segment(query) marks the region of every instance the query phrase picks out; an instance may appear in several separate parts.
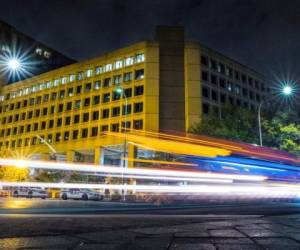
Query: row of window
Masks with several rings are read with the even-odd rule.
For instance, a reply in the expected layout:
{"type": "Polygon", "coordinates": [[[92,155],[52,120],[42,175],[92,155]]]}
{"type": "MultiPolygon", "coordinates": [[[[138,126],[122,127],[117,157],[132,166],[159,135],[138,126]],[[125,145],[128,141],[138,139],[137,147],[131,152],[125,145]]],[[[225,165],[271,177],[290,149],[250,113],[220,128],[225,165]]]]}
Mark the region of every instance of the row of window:
{"type": "MultiPolygon", "coordinates": [[[[240,91],[241,87],[239,84],[235,84],[232,82],[225,79],[221,77],[218,78],[217,76],[213,74],[209,74],[208,71],[202,70],[201,75],[201,79],[206,82],[210,82],[213,86],[214,85],[218,86],[223,89],[228,89],[226,90],[231,91],[236,90],[236,94],[240,94],[240,91]]],[[[264,91],[267,90],[269,93],[269,88],[266,89],[264,86],[263,84],[260,91],[264,91]]],[[[258,90],[260,89],[259,86],[256,86],[257,91],[258,90]]],[[[246,89],[246,87],[242,87],[245,89],[246,89]]]]}
{"type": "MultiPolygon", "coordinates": [[[[214,101],[218,102],[219,100],[219,94],[220,96],[220,101],[223,102],[222,99],[226,94],[224,93],[220,93],[217,91],[204,86],[202,88],[202,96],[206,98],[211,99],[214,101]]],[[[261,97],[258,93],[254,93],[254,92],[245,88],[243,88],[242,91],[243,98],[244,97],[248,98],[253,101],[259,102],[263,99],[261,97]]],[[[238,95],[242,94],[241,93],[240,89],[238,89],[236,88],[234,92],[238,95]]]]}
{"type": "MultiPolygon", "coordinates": [[[[4,142],[6,143],[0,142],[0,147],[5,146],[6,148],[10,147],[14,148],[15,147],[27,146],[39,144],[43,144],[43,139],[50,143],[56,142],[55,143],[72,140],[83,139],[90,137],[95,137],[101,135],[101,131],[103,133],[109,130],[109,125],[103,125],[99,127],[97,126],[89,128],[76,129],[71,131],[66,131],[62,133],[58,132],[54,134],[47,134],[47,136],[39,135],[42,139],[41,141],[37,136],[31,138],[27,138],[15,140],[11,140],[10,144],[8,140],[4,142]]],[[[115,132],[119,132],[121,128],[124,129],[124,128],[129,129],[131,128],[131,123],[129,120],[128,122],[116,123],[110,124],[110,131],[115,132]]],[[[143,129],[143,120],[133,120],[132,125],[132,129],[139,130],[143,129]]]]}
{"type": "MultiPolygon", "coordinates": [[[[48,82],[38,84],[9,93],[4,96],[0,96],[0,101],[6,100],[26,95],[37,92],[42,90],[51,88],[66,84],[70,82],[79,81],[108,72],[119,69],[123,67],[131,66],[131,65],[139,63],[144,62],[145,58],[143,53],[142,53],[135,56],[131,56],[124,59],[117,60],[113,63],[109,63],[104,65],[96,66],[94,69],[90,68],[85,71],[81,71],[76,74],[72,74],[58,78],[57,78],[52,81],[46,81],[48,82]]],[[[139,79],[143,78],[144,74],[144,70],[135,70],[135,79],[139,79]]],[[[132,72],[128,72],[124,74],[124,81],[129,81],[132,76],[132,72]]],[[[116,81],[120,81],[121,75],[116,76],[116,81]]]]}
{"type": "MultiPolygon", "coordinates": [[[[252,87],[252,86],[263,91],[265,90],[265,88],[264,83],[259,83],[259,80],[252,78],[254,77],[248,76],[244,73],[237,71],[239,70],[234,70],[230,67],[220,62],[218,62],[214,59],[204,55],[202,55],[201,58],[201,64],[212,70],[222,74],[230,78],[243,83],[248,83],[248,85],[252,87]]],[[[217,78],[215,77],[217,76],[213,75],[211,81],[213,81],[213,78],[217,78]]],[[[207,80],[208,82],[208,78],[207,76],[207,80]]]]}
{"type": "MultiPolygon", "coordinates": [[[[99,120],[100,116],[100,112],[101,111],[97,110],[92,112],[87,112],[80,114],[73,115],[73,124],[76,124],[80,122],[80,116],[83,123],[84,122],[99,120]]],[[[122,115],[134,113],[138,113],[143,112],[144,107],[143,102],[138,102],[133,104],[133,111],[132,108],[132,104],[122,105],[122,115]]],[[[120,116],[121,112],[121,107],[119,106],[110,108],[102,109],[101,118],[105,119],[110,117],[115,117],[120,116]],[[111,116],[110,115],[111,112],[111,116]]],[[[18,122],[19,120],[19,114],[16,114],[13,121],[13,116],[3,117],[1,121],[3,125],[7,123],[18,122]]],[[[71,116],[66,116],[64,125],[71,125],[71,116]]],[[[54,120],[52,119],[48,121],[48,128],[54,128],[54,120]]],[[[58,127],[62,126],[62,118],[57,118],[56,126],[58,127]]],[[[46,121],[42,121],[39,129],[46,129],[46,121]]],[[[27,119],[31,119],[33,115],[32,111],[27,112],[27,119]]],[[[26,132],[31,132],[31,125],[29,124],[27,126],[26,132]]],[[[35,123],[33,131],[38,130],[38,123],[35,123]]],[[[24,120],[26,113],[22,113],[20,120],[24,120]]],[[[39,111],[35,113],[35,117],[41,111],[37,110],[35,111],[39,111]]],[[[24,132],[24,127],[22,124],[21,128],[23,128],[22,130],[18,130],[24,132]]],[[[6,135],[10,135],[10,128],[6,134],[6,135]]],[[[1,131],[0,136],[3,136],[2,133],[1,131]]],[[[47,110],[47,108],[44,109],[47,110]]]]}
{"type": "MultiPolygon", "coordinates": [[[[0,113],[19,109],[22,107],[24,108],[28,106],[38,105],[42,103],[46,103],[50,101],[54,101],[59,99],[63,99],[67,96],[73,96],[74,88],[69,88],[68,91],[62,90],[58,92],[54,92],[40,96],[35,97],[14,103],[12,103],[9,105],[0,106],[0,113]]],[[[65,104],[58,104],[56,110],[54,104],[50,109],[50,113],[67,111],[74,109],[78,109],[84,107],[90,106],[91,102],[94,105],[100,104],[100,95],[96,95],[94,96],[76,100],[72,103],[73,102],[68,102],[64,105],[65,104]]],[[[110,100],[114,101],[121,100],[122,94],[112,90],[112,93],[108,92],[102,94],[102,103],[106,103],[110,102],[110,100]]],[[[140,96],[144,94],[144,85],[134,86],[134,96],[140,96]]],[[[123,98],[132,98],[132,88],[125,88],[124,91],[123,98]]],[[[48,115],[48,109],[47,107],[42,110],[42,115],[48,115]]],[[[81,89],[82,85],[76,87],[76,94],[81,89]]],[[[40,111],[35,111],[38,112],[38,116],[40,115],[40,111]]]]}

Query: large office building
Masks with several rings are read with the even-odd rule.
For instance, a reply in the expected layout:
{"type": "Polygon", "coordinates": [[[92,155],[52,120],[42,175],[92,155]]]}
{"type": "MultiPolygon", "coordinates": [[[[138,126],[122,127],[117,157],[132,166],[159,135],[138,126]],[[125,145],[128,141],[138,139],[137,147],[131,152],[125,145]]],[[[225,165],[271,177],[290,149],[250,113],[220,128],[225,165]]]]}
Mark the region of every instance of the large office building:
{"type": "MultiPolygon", "coordinates": [[[[13,152],[25,152],[37,155],[42,158],[49,156],[50,152],[49,146],[54,149],[61,158],[70,161],[81,161],[99,163],[119,164],[122,154],[122,139],[115,137],[105,136],[105,131],[122,132],[123,128],[156,132],[167,131],[178,131],[185,132],[195,123],[200,121],[202,116],[212,112],[219,112],[227,101],[234,105],[239,106],[252,110],[256,110],[259,103],[269,91],[264,77],[255,71],[221,54],[198,43],[185,41],[183,27],[162,27],[156,29],[155,39],[148,41],[144,41],[104,54],[99,57],[73,64],[50,71],[37,76],[2,87],[0,106],[0,146],[2,155],[9,155],[13,152]]],[[[127,151],[129,158],[134,157],[137,151],[134,145],[128,144],[127,151]]]]}
{"type": "Polygon", "coordinates": [[[14,27],[0,20],[0,81],[1,85],[25,79],[66,65],[74,63],[75,61],[44,44],[19,31],[14,27]],[[9,64],[12,59],[16,60],[18,64],[22,64],[22,72],[14,72],[14,70],[9,68],[9,64]]]}

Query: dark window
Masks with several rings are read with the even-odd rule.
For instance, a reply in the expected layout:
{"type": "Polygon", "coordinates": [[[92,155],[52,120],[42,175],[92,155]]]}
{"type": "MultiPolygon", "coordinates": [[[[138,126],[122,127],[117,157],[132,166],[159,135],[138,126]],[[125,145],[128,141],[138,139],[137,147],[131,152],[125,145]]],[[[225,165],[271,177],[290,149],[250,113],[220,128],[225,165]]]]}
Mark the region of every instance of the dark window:
{"type": "Polygon", "coordinates": [[[10,110],[14,110],[14,103],[13,103],[11,104],[10,105],[10,110]]]}
{"type": "Polygon", "coordinates": [[[48,134],[47,139],[48,142],[51,143],[52,143],[52,134],[48,134]]]}
{"type": "Polygon", "coordinates": [[[126,121],[126,123],[124,122],[121,123],[121,131],[124,132],[125,130],[126,127],[126,131],[128,128],[129,130],[131,126],[131,122],[130,121],[126,121]]]}
{"type": "Polygon", "coordinates": [[[40,97],[39,95],[36,99],[36,104],[40,104],[42,99],[41,95],[40,97]]]}
{"type": "Polygon", "coordinates": [[[225,65],[221,63],[219,63],[219,70],[218,71],[223,74],[225,74],[225,65]]]}
{"type": "Polygon", "coordinates": [[[41,123],[41,130],[47,129],[46,128],[46,123],[47,122],[43,121],[41,123]]]}
{"type": "Polygon", "coordinates": [[[250,91],[249,94],[250,99],[253,100],[254,99],[254,95],[252,91],[250,91]]]}
{"type": "Polygon", "coordinates": [[[201,64],[207,66],[208,64],[208,58],[207,57],[202,55],[201,58],[201,64]]]}
{"type": "Polygon", "coordinates": [[[29,100],[29,104],[30,106],[34,105],[34,98],[30,98],[29,100]]]}
{"type": "Polygon", "coordinates": [[[19,130],[19,134],[22,134],[24,131],[24,126],[20,126],[19,130]]]}
{"type": "Polygon", "coordinates": [[[34,123],[33,130],[36,131],[38,130],[38,123],[34,123]]]}
{"type": "Polygon", "coordinates": [[[38,109],[36,110],[35,111],[35,117],[39,117],[40,115],[40,110],[38,109]]]}
{"type": "Polygon", "coordinates": [[[21,106],[21,102],[17,102],[16,107],[16,109],[19,109],[21,106]]]}
{"type": "Polygon", "coordinates": [[[98,120],[99,118],[99,111],[93,111],[92,118],[94,120],[98,120]]]}
{"type": "Polygon", "coordinates": [[[231,105],[234,105],[234,98],[231,96],[230,95],[228,99],[231,105]]]}
{"type": "Polygon", "coordinates": [[[19,119],[19,114],[16,114],[15,117],[14,121],[18,121],[19,119]]]}
{"type": "Polygon", "coordinates": [[[211,94],[212,98],[212,100],[217,101],[218,101],[218,95],[216,91],[212,90],[211,94]]]}
{"type": "Polygon", "coordinates": [[[253,79],[250,77],[248,77],[248,83],[251,87],[253,84],[253,79]]]}
{"type": "Polygon", "coordinates": [[[44,108],[43,109],[43,113],[42,113],[44,116],[47,115],[48,111],[48,108],[46,107],[44,108]]]}
{"type": "Polygon", "coordinates": [[[56,99],[57,94],[58,93],[54,92],[52,93],[51,94],[51,99],[52,101],[56,99]]]}
{"type": "Polygon", "coordinates": [[[235,71],[235,80],[239,81],[240,79],[240,73],[237,71],[235,71]]]}
{"type": "Polygon", "coordinates": [[[90,92],[92,88],[92,84],[90,83],[86,83],[85,86],[85,92],[90,92]]]}
{"type": "Polygon", "coordinates": [[[134,120],[133,123],[133,129],[140,130],[138,129],[143,129],[143,120],[134,120]]]}
{"type": "Polygon", "coordinates": [[[216,75],[211,74],[211,83],[216,85],[217,83],[217,79],[216,75]]]}
{"type": "Polygon", "coordinates": [[[65,131],[64,134],[64,141],[65,141],[69,140],[70,132],[69,131],[65,131]]]}
{"type": "Polygon", "coordinates": [[[136,86],[135,89],[135,96],[143,95],[144,91],[144,86],[142,85],[140,86],[136,86]]]}
{"type": "Polygon", "coordinates": [[[126,105],[128,106],[124,105],[122,107],[122,115],[125,115],[125,113],[128,114],[132,113],[131,112],[131,104],[126,105]]]}
{"type": "Polygon", "coordinates": [[[89,120],[89,113],[84,113],[83,116],[82,121],[84,122],[88,122],[89,120]]]}
{"type": "MultiPolygon", "coordinates": [[[[9,136],[11,132],[11,130],[9,127],[6,132],[6,136],[9,136]]],[[[30,125],[27,125],[27,132],[31,131],[30,130],[30,125]],[[29,126],[29,127],[28,128],[28,126],[29,126]],[[28,131],[28,129],[29,129],[29,130],[28,131]]]]}
{"type": "Polygon", "coordinates": [[[134,106],[134,113],[141,112],[143,111],[143,102],[138,102],[140,103],[135,103],[134,106]]]}
{"type": "Polygon", "coordinates": [[[98,127],[92,127],[91,133],[91,137],[92,135],[93,137],[98,135],[98,127]]]}
{"type": "Polygon", "coordinates": [[[57,121],[56,125],[57,127],[61,127],[62,125],[62,118],[58,118],[57,121]]]}
{"type": "Polygon", "coordinates": [[[84,106],[86,107],[90,105],[90,98],[85,98],[84,101],[84,106]]]}
{"type": "Polygon", "coordinates": [[[65,117],[65,125],[70,125],[71,121],[71,117],[69,116],[67,117],[65,117]]]}
{"type": "Polygon", "coordinates": [[[78,139],[79,130],[78,132],[78,130],[74,130],[73,133],[72,138],[74,139],[78,139]]]}
{"type": "Polygon", "coordinates": [[[43,102],[48,102],[49,98],[49,94],[45,94],[43,98],[43,102]]]}
{"type": "Polygon", "coordinates": [[[202,106],[202,110],[203,114],[208,114],[209,112],[209,104],[205,103],[203,103],[202,106]]]}
{"type": "Polygon", "coordinates": [[[23,107],[27,107],[28,102],[29,101],[25,100],[23,102],[23,107]]]}
{"type": "Polygon", "coordinates": [[[246,75],[244,74],[242,74],[241,77],[243,83],[247,82],[246,81],[246,75]]]}
{"type": "Polygon", "coordinates": [[[238,99],[236,101],[237,106],[241,106],[241,101],[242,100],[238,99]]]}
{"type": "Polygon", "coordinates": [[[111,131],[115,132],[119,132],[119,123],[114,123],[116,124],[112,124],[111,127],[111,131]]]}
{"type": "Polygon", "coordinates": [[[55,140],[57,142],[59,142],[61,139],[61,133],[56,133],[55,140]]]}
{"type": "Polygon", "coordinates": [[[121,75],[115,75],[117,76],[113,76],[113,83],[117,85],[119,85],[121,83],[122,79],[121,75]]]}
{"type": "Polygon", "coordinates": [[[109,102],[110,100],[110,93],[106,93],[104,94],[103,95],[102,102],[105,103],[109,102]]]}
{"type": "Polygon", "coordinates": [[[21,120],[25,120],[26,116],[26,113],[24,111],[21,116],[21,120]]]}
{"type": "Polygon", "coordinates": [[[128,89],[124,89],[124,93],[127,98],[131,97],[132,95],[132,89],[130,88],[126,88],[128,89]]]}
{"type": "Polygon", "coordinates": [[[76,87],[76,94],[80,94],[82,89],[82,86],[80,85],[76,87]]]}
{"type": "Polygon", "coordinates": [[[100,95],[95,95],[97,96],[93,96],[93,104],[96,105],[100,103],[100,95]]]}
{"type": "Polygon", "coordinates": [[[217,62],[215,60],[211,59],[210,60],[210,68],[214,70],[218,69],[217,68],[217,62]]]}
{"type": "Polygon", "coordinates": [[[208,72],[206,71],[202,71],[202,80],[207,81],[208,81],[208,72]]]}
{"type": "Polygon", "coordinates": [[[137,80],[145,78],[144,77],[144,69],[139,69],[141,70],[136,70],[135,73],[135,79],[137,80]]]}
{"type": "Polygon", "coordinates": [[[226,101],[226,95],[221,93],[220,95],[220,99],[221,103],[225,103],[226,101]]]}
{"type": "Polygon", "coordinates": [[[12,123],[13,119],[13,116],[11,114],[8,119],[8,123],[12,123]]]}
{"type": "Polygon", "coordinates": [[[259,102],[260,102],[261,99],[259,94],[256,94],[256,101],[259,102]]]}
{"type": "Polygon", "coordinates": [[[248,109],[249,106],[247,102],[244,102],[243,105],[244,108],[248,109]]]}
{"type": "Polygon", "coordinates": [[[88,135],[88,128],[83,128],[85,129],[82,129],[81,137],[84,138],[86,138],[88,135]]]}
{"type": "Polygon", "coordinates": [[[51,106],[50,110],[50,114],[54,114],[55,110],[55,106],[51,106]]]}
{"type": "Polygon", "coordinates": [[[80,119],[80,115],[78,114],[74,116],[73,124],[74,122],[74,124],[79,123],[80,119]]]}
{"type": "Polygon", "coordinates": [[[33,115],[33,111],[29,111],[27,117],[27,119],[31,119],[33,115]]]}
{"type": "Polygon", "coordinates": [[[209,98],[209,89],[206,87],[202,87],[202,96],[208,98],[209,98]]]}
{"type": "Polygon", "coordinates": [[[109,116],[109,109],[103,109],[102,112],[102,118],[108,118],[109,116]]]}
{"type": "Polygon", "coordinates": [[[116,107],[112,108],[112,117],[119,116],[120,114],[120,107],[116,107]]]}
{"type": "Polygon", "coordinates": [[[101,132],[105,132],[108,131],[109,127],[108,125],[104,125],[102,126],[101,127],[101,132]]]}
{"type": "Polygon", "coordinates": [[[66,110],[69,111],[72,109],[72,102],[68,102],[66,106],[66,110]]]}
{"type": "Polygon", "coordinates": [[[111,78],[105,78],[103,83],[103,87],[109,87],[111,83],[111,78]]]}
{"type": "Polygon", "coordinates": [[[248,90],[246,88],[242,88],[242,93],[244,97],[245,95],[245,98],[248,94],[248,90]]]}
{"type": "Polygon", "coordinates": [[[54,124],[54,120],[49,120],[48,128],[53,128],[54,124]]]}
{"type": "Polygon", "coordinates": [[[31,125],[29,123],[26,127],[26,132],[30,132],[31,130],[31,125]]]}
{"type": "Polygon", "coordinates": [[[63,104],[59,104],[58,107],[58,112],[63,112],[63,104]]]}
{"type": "Polygon", "coordinates": [[[114,91],[112,96],[112,100],[115,101],[116,100],[120,100],[121,94],[122,93],[119,93],[115,91],[114,91]]]}

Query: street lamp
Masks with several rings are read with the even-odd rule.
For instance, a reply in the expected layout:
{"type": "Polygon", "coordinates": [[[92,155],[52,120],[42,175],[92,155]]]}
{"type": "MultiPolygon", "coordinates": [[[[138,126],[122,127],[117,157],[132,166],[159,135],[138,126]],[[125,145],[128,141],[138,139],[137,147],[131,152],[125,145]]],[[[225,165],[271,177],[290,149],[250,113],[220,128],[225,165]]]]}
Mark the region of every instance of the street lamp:
{"type": "MultiPolygon", "coordinates": [[[[124,136],[123,153],[123,158],[122,165],[123,169],[122,174],[122,185],[124,185],[124,171],[126,167],[126,163],[127,147],[126,135],[127,129],[127,114],[128,102],[127,97],[124,90],[121,86],[120,86],[115,89],[115,92],[121,95],[125,100],[125,106],[124,113],[125,111],[124,122],[124,136]]],[[[125,200],[125,194],[126,190],[122,189],[122,198],[124,202],[125,200]]]]}
{"type": "MultiPolygon", "coordinates": [[[[261,120],[261,108],[264,102],[268,100],[272,99],[272,97],[270,98],[268,98],[261,101],[258,107],[258,122],[259,132],[260,146],[264,146],[262,144],[262,137],[261,120]]],[[[281,92],[286,96],[290,96],[293,92],[293,88],[291,86],[287,85],[286,85],[282,88],[281,92]]]]}
{"type": "Polygon", "coordinates": [[[14,71],[18,71],[21,67],[21,63],[18,59],[14,58],[10,58],[7,62],[7,68],[8,66],[9,70],[14,71]]]}

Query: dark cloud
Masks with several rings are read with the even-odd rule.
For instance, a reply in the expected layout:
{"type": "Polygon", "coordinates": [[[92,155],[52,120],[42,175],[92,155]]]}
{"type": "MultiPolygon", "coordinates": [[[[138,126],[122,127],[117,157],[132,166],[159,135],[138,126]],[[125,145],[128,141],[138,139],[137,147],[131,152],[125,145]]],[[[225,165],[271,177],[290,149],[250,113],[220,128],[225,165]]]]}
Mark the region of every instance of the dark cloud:
{"type": "Polygon", "coordinates": [[[197,40],[269,76],[271,72],[285,74],[284,70],[291,72],[295,75],[299,75],[300,55],[300,1],[258,0],[175,0],[90,0],[51,0],[46,1],[38,0],[11,0],[1,3],[0,15],[3,20],[13,25],[20,30],[70,56],[79,60],[97,56],[104,52],[141,40],[152,38],[155,25],[159,24],[174,25],[185,25],[188,39],[197,40]]]}

